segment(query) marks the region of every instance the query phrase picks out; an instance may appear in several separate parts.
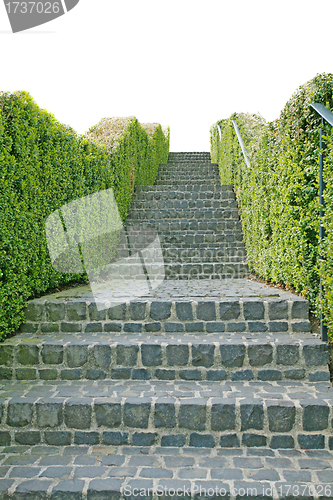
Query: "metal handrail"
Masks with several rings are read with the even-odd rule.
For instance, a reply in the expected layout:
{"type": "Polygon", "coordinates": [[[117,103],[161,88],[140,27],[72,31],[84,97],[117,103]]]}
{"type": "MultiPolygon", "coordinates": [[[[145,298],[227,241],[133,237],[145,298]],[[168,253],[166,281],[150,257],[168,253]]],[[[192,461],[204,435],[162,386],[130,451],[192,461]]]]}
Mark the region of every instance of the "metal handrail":
{"type": "Polygon", "coordinates": [[[222,134],[221,129],[219,124],[217,124],[217,128],[219,135],[220,141],[222,137],[222,134]]]}
{"type": "Polygon", "coordinates": [[[242,151],[247,167],[250,168],[250,161],[248,157],[248,153],[247,151],[240,132],[237,122],[234,120],[232,120],[233,125],[242,151]]]}
{"type": "MultiPolygon", "coordinates": [[[[326,149],[326,145],[323,140],[323,133],[324,119],[333,127],[333,113],[323,105],[319,103],[314,103],[310,105],[321,117],[320,138],[320,167],[319,171],[320,183],[320,204],[321,208],[320,213],[320,242],[322,242],[325,237],[325,229],[322,222],[324,216],[325,202],[323,194],[325,189],[325,184],[323,179],[324,159],[324,150],[326,149]]],[[[320,320],[320,325],[321,337],[323,341],[327,341],[328,339],[327,327],[324,323],[324,316],[321,311],[320,320]]],[[[324,296],[324,288],[322,283],[322,279],[320,277],[320,297],[323,298],[324,296]]]]}
{"type": "MultiPolygon", "coordinates": [[[[250,161],[248,157],[248,153],[247,151],[243,140],[237,123],[235,120],[232,120],[233,125],[239,142],[245,161],[249,169],[250,167],[250,161]]],[[[222,139],[222,135],[221,128],[219,124],[217,124],[217,129],[219,134],[219,138],[220,140],[222,139]]]]}
{"type": "MultiPolygon", "coordinates": [[[[310,105],[321,117],[320,140],[320,203],[321,207],[320,216],[320,241],[322,242],[325,236],[325,229],[322,222],[324,215],[325,203],[323,193],[324,193],[325,185],[323,179],[324,157],[324,150],[326,149],[326,145],[323,140],[323,132],[324,120],[328,122],[333,127],[333,113],[320,103],[314,103],[310,105]]],[[[232,120],[233,125],[247,166],[250,168],[250,163],[247,151],[240,132],[237,122],[232,120]]],[[[322,340],[327,342],[328,338],[327,326],[324,323],[324,315],[321,311],[320,320],[320,328],[322,340]]],[[[324,288],[322,282],[322,278],[320,278],[320,295],[322,299],[324,296],[324,288]]],[[[221,141],[222,135],[220,125],[217,124],[218,133],[221,141]]]]}

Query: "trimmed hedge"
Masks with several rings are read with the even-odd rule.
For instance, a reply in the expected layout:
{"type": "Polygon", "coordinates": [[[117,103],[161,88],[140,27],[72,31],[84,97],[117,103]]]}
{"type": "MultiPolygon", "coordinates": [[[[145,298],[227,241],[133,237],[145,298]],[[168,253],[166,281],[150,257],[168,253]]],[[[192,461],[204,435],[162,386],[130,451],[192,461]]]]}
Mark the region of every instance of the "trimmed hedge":
{"type": "Polygon", "coordinates": [[[333,74],[318,74],[315,78],[299,88],[287,103],[278,120],[268,123],[260,116],[247,114],[234,114],[228,119],[221,120],[211,127],[211,149],[212,161],[219,163],[221,182],[233,184],[238,198],[250,269],[258,275],[273,283],[280,283],[301,293],[309,300],[315,314],[319,315],[321,309],[325,311],[328,327],[333,333],[333,154],[332,150],[333,140],[332,127],[325,125],[326,142],[328,146],[325,164],[325,178],[327,185],[325,192],[326,212],[324,223],[327,235],[323,248],[319,250],[319,131],[321,118],[309,105],[317,101],[333,111],[333,74]],[[247,151],[251,166],[247,168],[231,120],[237,120],[247,151]],[[325,303],[319,304],[319,281],[321,275],[326,290],[325,303]],[[220,125],[222,137],[220,141],[216,124],[220,125]],[[320,253],[325,255],[326,261],[322,263],[319,257],[320,253]]]}
{"type": "Polygon", "coordinates": [[[149,136],[135,118],[131,119],[113,149],[79,135],[73,129],[58,122],[53,115],[40,108],[26,91],[11,93],[0,93],[0,306],[0,340],[13,334],[24,320],[23,310],[27,300],[69,283],[87,281],[87,275],[61,274],[53,269],[49,256],[45,234],[45,221],[49,214],[68,202],[104,189],[113,188],[122,220],[126,219],[136,183],[154,183],[159,164],[167,161],[170,139],[163,134],[161,127],[157,127],[155,135],[149,136]]]}

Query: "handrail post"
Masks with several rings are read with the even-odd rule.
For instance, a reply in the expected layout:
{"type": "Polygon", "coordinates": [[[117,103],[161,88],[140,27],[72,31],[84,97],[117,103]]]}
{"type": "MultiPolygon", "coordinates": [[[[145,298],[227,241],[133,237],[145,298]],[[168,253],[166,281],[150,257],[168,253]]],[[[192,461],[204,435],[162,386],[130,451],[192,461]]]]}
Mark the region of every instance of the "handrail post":
{"type": "MultiPolygon", "coordinates": [[[[324,258],[322,255],[323,243],[325,236],[325,228],[323,224],[323,221],[325,205],[324,195],[325,185],[323,178],[324,162],[324,152],[326,145],[324,142],[323,137],[324,119],[333,127],[333,113],[326,107],[319,103],[313,103],[309,105],[321,116],[320,141],[320,165],[319,172],[320,180],[320,222],[320,253],[319,258],[322,262],[324,258]]],[[[328,341],[328,330],[326,324],[324,324],[325,319],[322,311],[321,310],[320,319],[320,327],[321,337],[323,341],[328,341]]],[[[320,277],[320,298],[322,303],[324,297],[324,287],[322,281],[322,277],[320,277]]]]}
{"type": "MultiPolygon", "coordinates": [[[[320,167],[319,171],[320,177],[320,231],[320,247],[322,252],[322,246],[325,236],[325,228],[323,224],[324,211],[325,207],[324,193],[325,185],[323,178],[324,160],[324,152],[326,145],[323,139],[323,132],[324,120],[321,116],[320,141],[320,167]]],[[[320,319],[320,331],[322,340],[327,342],[328,336],[327,327],[324,322],[324,315],[321,310],[320,319]]],[[[322,301],[324,297],[324,289],[322,281],[322,277],[320,277],[320,297],[322,301]]],[[[324,256],[320,255],[322,261],[324,256]]]]}

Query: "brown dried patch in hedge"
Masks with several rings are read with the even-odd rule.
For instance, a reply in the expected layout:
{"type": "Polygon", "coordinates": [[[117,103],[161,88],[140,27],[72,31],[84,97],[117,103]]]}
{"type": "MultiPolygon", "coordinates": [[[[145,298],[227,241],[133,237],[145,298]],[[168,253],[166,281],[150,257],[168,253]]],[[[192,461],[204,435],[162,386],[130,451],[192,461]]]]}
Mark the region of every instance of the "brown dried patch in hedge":
{"type": "Polygon", "coordinates": [[[104,118],[97,124],[89,129],[86,135],[87,140],[88,139],[104,145],[112,149],[116,148],[120,139],[122,135],[128,127],[131,122],[135,120],[135,117],[131,116],[132,117],[120,117],[104,118]]]}

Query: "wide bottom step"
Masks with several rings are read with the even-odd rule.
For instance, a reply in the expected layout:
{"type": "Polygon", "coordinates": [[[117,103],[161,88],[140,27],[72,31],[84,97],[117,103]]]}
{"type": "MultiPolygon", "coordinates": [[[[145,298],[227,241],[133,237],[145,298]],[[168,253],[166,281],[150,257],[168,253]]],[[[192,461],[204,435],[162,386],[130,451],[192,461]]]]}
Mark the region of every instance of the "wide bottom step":
{"type": "Polygon", "coordinates": [[[0,448],[1,457],[0,466],[3,477],[0,481],[0,494],[3,499],[37,500],[46,498],[68,500],[113,500],[142,498],[146,499],[171,498],[238,500],[245,499],[322,499],[331,499],[333,495],[333,452],[300,449],[296,450],[274,450],[250,448],[218,449],[198,449],[194,447],[166,449],[159,447],[143,447],[113,446],[109,447],[87,446],[77,446],[56,448],[43,446],[34,448],[17,446],[0,448]]]}
{"type": "Polygon", "coordinates": [[[40,444],[59,445],[81,444],[92,445],[129,444],[137,446],[148,446],[157,445],[173,447],[187,446],[217,448],[246,446],[252,447],[324,449],[333,451],[332,419],[333,389],[329,382],[269,381],[244,381],[122,380],[72,381],[3,381],[1,385],[2,413],[0,438],[3,445],[23,444],[36,445],[40,444]]]}

